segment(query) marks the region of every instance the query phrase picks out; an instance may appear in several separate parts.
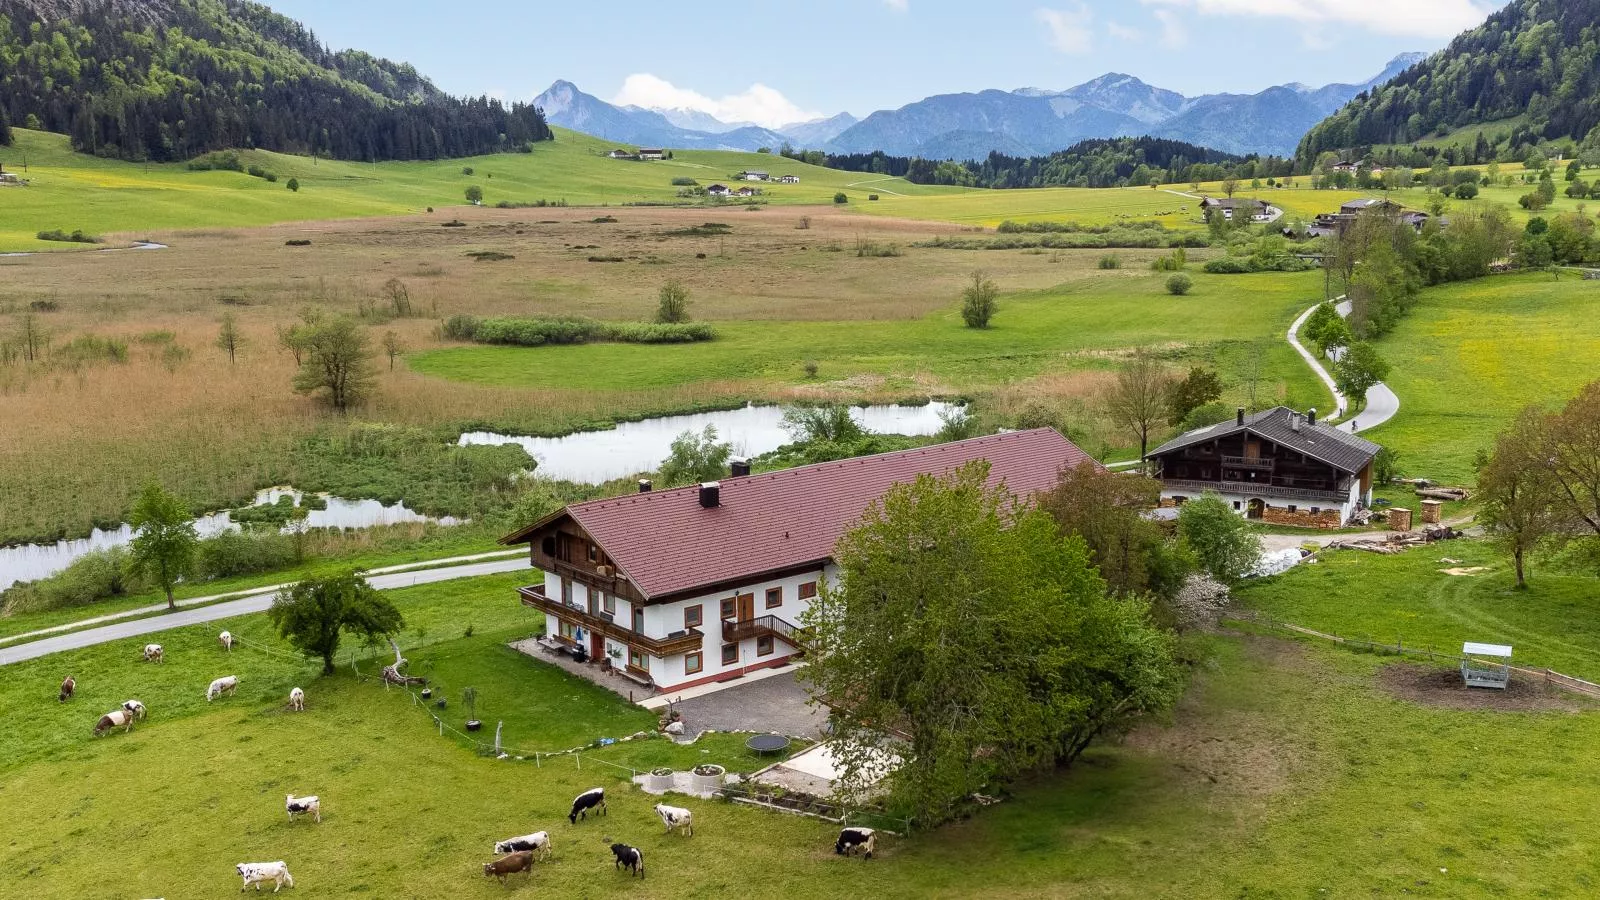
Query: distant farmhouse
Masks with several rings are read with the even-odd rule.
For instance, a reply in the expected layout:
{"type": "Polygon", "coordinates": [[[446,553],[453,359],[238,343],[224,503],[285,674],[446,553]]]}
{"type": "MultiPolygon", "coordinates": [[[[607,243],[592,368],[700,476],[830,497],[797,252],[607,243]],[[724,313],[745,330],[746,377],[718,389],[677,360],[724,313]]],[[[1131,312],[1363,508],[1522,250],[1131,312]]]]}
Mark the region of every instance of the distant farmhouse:
{"type": "Polygon", "coordinates": [[[777,179],[780,183],[787,184],[796,184],[800,183],[800,178],[798,175],[786,174],[781,176],[777,179]]]}
{"type": "Polygon", "coordinates": [[[611,158],[616,159],[636,159],[640,156],[636,152],[620,148],[611,150],[607,155],[611,158]]]}
{"type": "Polygon", "coordinates": [[[1209,492],[1219,495],[1240,515],[1276,525],[1321,528],[1341,528],[1355,511],[1372,503],[1373,463],[1381,447],[1358,436],[1318,421],[1315,409],[1303,414],[1281,406],[1251,415],[1239,408],[1235,419],[1185,433],[1146,455],[1161,486],[1161,506],[1172,507],[1209,492]]]}
{"type": "Polygon", "coordinates": [[[662,160],[666,158],[666,150],[658,148],[641,148],[638,153],[638,157],[643,160],[662,160]]]}
{"type": "Polygon", "coordinates": [[[1237,216],[1249,216],[1252,220],[1261,221],[1270,217],[1272,208],[1267,201],[1255,199],[1237,198],[1213,198],[1207,197],[1201,201],[1201,209],[1206,221],[1210,222],[1214,216],[1220,213],[1225,220],[1232,220],[1237,216]]]}
{"type": "Polygon", "coordinates": [[[710,185],[706,188],[706,192],[709,196],[722,197],[728,196],[733,192],[725,185],[718,183],[710,185]]]}
{"type": "MultiPolygon", "coordinates": [[[[1430,218],[1427,213],[1406,209],[1393,201],[1377,198],[1363,198],[1342,203],[1338,213],[1325,213],[1317,215],[1307,230],[1309,237],[1332,236],[1340,235],[1363,214],[1377,212],[1410,225],[1419,233],[1430,218]]],[[[1446,224],[1446,220],[1440,219],[1440,225],[1446,224]]]]}
{"type": "Polygon", "coordinates": [[[768,172],[757,170],[747,170],[739,174],[739,179],[747,181],[768,181],[770,177],[768,172]]]}
{"type": "Polygon", "coordinates": [[[741,197],[752,197],[762,193],[760,189],[747,186],[745,186],[738,189],[735,193],[741,197]]]}

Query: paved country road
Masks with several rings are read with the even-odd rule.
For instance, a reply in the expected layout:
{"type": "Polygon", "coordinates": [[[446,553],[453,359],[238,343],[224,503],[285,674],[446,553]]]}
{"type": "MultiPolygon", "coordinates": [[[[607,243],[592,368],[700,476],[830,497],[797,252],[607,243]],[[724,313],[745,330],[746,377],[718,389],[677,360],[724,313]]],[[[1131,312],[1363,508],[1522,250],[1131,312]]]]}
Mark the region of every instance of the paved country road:
{"type": "MultiPolygon", "coordinates": [[[[191,625],[265,611],[271,604],[276,591],[269,590],[237,599],[146,618],[135,619],[0,648],[0,666],[54,653],[191,625]]],[[[371,575],[368,580],[375,588],[390,589],[530,569],[527,557],[519,557],[418,571],[371,575]]]]}
{"type": "MultiPolygon", "coordinates": [[[[1386,384],[1379,383],[1368,389],[1365,405],[1361,411],[1350,419],[1355,426],[1352,430],[1356,432],[1365,431],[1387,422],[1399,411],[1400,399],[1386,384]]],[[[1317,307],[1309,308],[1292,323],[1287,334],[1288,343],[1294,348],[1331,392],[1335,400],[1336,414],[1341,415],[1348,410],[1347,398],[1339,392],[1333,378],[1315,354],[1301,343],[1298,337],[1299,330],[1317,307]]],[[[1341,299],[1336,308],[1341,315],[1349,317],[1352,307],[1349,301],[1341,299]]]]}

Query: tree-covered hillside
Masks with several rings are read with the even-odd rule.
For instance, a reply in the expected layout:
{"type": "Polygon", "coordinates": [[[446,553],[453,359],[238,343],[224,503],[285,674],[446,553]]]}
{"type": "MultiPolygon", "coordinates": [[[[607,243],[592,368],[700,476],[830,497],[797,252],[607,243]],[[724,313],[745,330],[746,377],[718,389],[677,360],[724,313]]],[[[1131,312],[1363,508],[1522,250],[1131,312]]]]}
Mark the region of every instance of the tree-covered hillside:
{"type": "Polygon", "coordinates": [[[331,52],[303,25],[246,0],[0,0],[0,121],[69,134],[77,150],[123,159],[171,161],[222,148],[258,148],[359,160],[408,160],[473,155],[520,148],[552,136],[539,109],[520,103],[508,108],[489,98],[457,99],[443,94],[413,68],[352,50],[331,52]]]}
{"type": "Polygon", "coordinates": [[[1084,140],[1066,149],[1046,156],[1022,157],[993,152],[983,159],[958,162],[891,156],[881,152],[839,155],[783,148],[783,154],[831,168],[906,177],[912,183],[973,186],[989,188],[1028,188],[1058,186],[1102,188],[1157,183],[1165,184],[1217,180],[1233,175],[1249,178],[1290,174],[1290,161],[1269,157],[1242,157],[1178,141],[1149,137],[1084,140]]]}
{"type": "Polygon", "coordinates": [[[1380,144],[1404,144],[1465,126],[1526,115],[1533,134],[1544,139],[1583,138],[1600,123],[1600,0],[1516,0],[1478,27],[1458,36],[1445,50],[1413,67],[1386,84],[1360,96],[1305,135],[1298,156],[1304,166],[1324,152],[1338,152],[1380,144]]]}

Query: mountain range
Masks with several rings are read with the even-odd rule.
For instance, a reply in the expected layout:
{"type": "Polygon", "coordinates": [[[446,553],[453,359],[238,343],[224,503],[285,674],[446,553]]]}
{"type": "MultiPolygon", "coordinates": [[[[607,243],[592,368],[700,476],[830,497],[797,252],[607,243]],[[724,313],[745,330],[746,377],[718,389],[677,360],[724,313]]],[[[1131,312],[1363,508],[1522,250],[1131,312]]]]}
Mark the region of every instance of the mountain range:
{"type": "Polygon", "coordinates": [[[1179,140],[1237,154],[1292,155],[1302,138],[1313,126],[1357,97],[1425,59],[1426,54],[1410,53],[1397,56],[1375,77],[1361,84],[1279,85],[1254,94],[1215,94],[1190,97],[1145,83],[1133,76],[1113,72],[1061,91],[1032,88],[935,95],[894,110],[879,110],[858,121],[846,112],[830,118],[769,129],[743,123],[723,123],[703,111],[617,107],[560,80],[534,101],[551,123],[622,143],[688,148],[750,150],[787,144],[836,153],[865,153],[880,150],[892,155],[942,159],[982,158],[992,151],[1021,156],[1046,155],[1086,139],[1147,135],[1179,140]]]}

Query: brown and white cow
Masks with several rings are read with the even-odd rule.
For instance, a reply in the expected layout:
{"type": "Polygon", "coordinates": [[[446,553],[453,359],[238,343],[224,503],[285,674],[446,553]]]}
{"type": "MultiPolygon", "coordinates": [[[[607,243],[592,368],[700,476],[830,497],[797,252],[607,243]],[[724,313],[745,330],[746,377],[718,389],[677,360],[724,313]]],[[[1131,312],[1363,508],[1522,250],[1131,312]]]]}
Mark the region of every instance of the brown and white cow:
{"type": "Polygon", "coordinates": [[[143,720],[146,716],[146,709],[143,703],[136,699],[131,699],[126,701],[122,704],[122,708],[135,720],[143,720]]]}
{"type": "Polygon", "coordinates": [[[143,652],[143,660],[147,662],[162,662],[164,659],[164,650],[162,645],[153,643],[145,645],[143,652]]]}
{"type": "Polygon", "coordinates": [[[93,736],[98,737],[102,736],[114,728],[123,727],[126,732],[130,731],[135,717],[125,709],[118,709],[107,713],[99,719],[93,731],[93,736]]]}
{"type": "Polygon", "coordinates": [[[289,697],[289,710],[298,712],[304,711],[305,705],[305,692],[299,687],[294,687],[291,691],[289,697]]]}
{"type": "Polygon", "coordinates": [[[75,679],[70,675],[64,679],[61,685],[58,700],[60,702],[65,702],[73,697],[75,689],[75,679]]]}
{"type": "Polygon", "coordinates": [[[206,698],[208,702],[225,693],[231,696],[236,691],[238,684],[237,676],[229,675],[214,680],[209,686],[206,693],[206,698]]]}
{"type": "Polygon", "coordinates": [[[509,854],[491,863],[483,863],[483,870],[486,877],[494,877],[504,884],[507,875],[519,872],[528,872],[531,878],[534,853],[530,850],[524,850],[509,854]]]}

